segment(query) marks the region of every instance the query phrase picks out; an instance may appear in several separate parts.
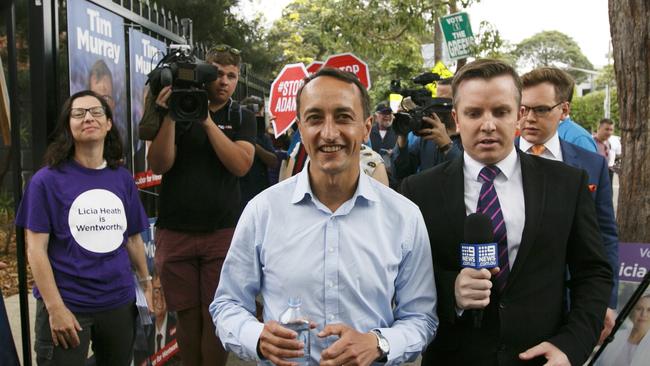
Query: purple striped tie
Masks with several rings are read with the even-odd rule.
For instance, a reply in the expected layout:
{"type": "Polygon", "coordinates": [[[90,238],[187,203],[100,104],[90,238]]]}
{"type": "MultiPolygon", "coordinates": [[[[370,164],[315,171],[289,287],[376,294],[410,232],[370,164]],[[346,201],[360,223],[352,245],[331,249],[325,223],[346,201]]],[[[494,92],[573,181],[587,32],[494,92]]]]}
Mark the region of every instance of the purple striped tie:
{"type": "Polygon", "coordinates": [[[479,179],[483,181],[477,207],[477,212],[488,215],[491,219],[493,226],[494,238],[498,244],[499,260],[500,271],[495,275],[495,283],[499,291],[502,291],[505,286],[507,277],[509,273],[509,265],[507,241],[507,233],[505,223],[496,191],[493,182],[496,177],[500,172],[499,168],[495,166],[485,166],[479,174],[479,179]]]}

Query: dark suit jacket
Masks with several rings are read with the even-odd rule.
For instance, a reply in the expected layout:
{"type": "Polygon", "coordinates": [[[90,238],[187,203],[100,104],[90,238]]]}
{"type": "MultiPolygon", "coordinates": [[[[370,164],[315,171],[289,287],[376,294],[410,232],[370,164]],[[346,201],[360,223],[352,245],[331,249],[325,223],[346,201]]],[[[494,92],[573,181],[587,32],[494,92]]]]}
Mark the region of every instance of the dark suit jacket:
{"type": "MultiPolygon", "coordinates": [[[[612,196],[612,185],[609,175],[609,171],[606,159],[602,156],[561,139],[559,139],[563,158],[563,162],[569,165],[586,171],[588,175],[589,190],[595,203],[597,218],[605,250],[609,263],[612,268],[614,283],[608,306],[616,310],[617,305],[618,291],[618,273],[619,269],[618,250],[618,241],[617,226],[614,212],[612,196]]],[[[515,145],[519,147],[519,137],[515,141],[515,145]]]]}
{"type": "MultiPolygon", "coordinates": [[[[520,247],[503,292],[499,294],[493,291],[490,303],[485,311],[481,329],[473,329],[471,311],[465,311],[461,317],[456,317],[454,283],[460,270],[459,245],[462,241],[465,216],[463,162],[462,157],[445,163],[406,179],[402,186],[403,194],[419,206],[424,217],[431,243],[438,298],[439,329],[436,337],[425,353],[422,364],[461,365],[513,365],[526,364],[518,359],[518,354],[543,341],[549,341],[565,353],[573,365],[580,365],[586,360],[597,340],[602,327],[605,312],[612,285],[611,269],[605,257],[596,219],[594,205],[587,188],[587,174],[564,164],[518,152],[521,166],[525,205],[525,223],[520,247]],[[571,274],[571,311],[567,314],[564,308],[566,289],[565,276],[567,265],[571,274]]],[[[537,359],[528,364],[543,364],[545,360],[537,359]]]]}

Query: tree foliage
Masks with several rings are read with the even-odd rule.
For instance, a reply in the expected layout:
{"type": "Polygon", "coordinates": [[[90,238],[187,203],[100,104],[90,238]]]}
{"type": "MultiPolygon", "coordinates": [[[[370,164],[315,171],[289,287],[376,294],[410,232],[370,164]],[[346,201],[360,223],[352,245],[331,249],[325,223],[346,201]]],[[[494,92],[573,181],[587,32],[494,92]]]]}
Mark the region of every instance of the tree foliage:
{"type": "Polygon", "coordinates": [[[423,60],[420,51],[420,44],[433,42],[434,18],[446,13],[446,2],[438,1],[411,0],[407,1],[385,0],[361,2],[350,0],[297,0],[285,7],[282,18],[275,22],[268,35],[269,52],[273,54],[273,60],[276,65],[276,73],[284,64],[298,62],[311,63],[314,59],[323,61],[330,55],[343,52],[352,52],[369,64],[373,86],[370,93],[376,101],[388,95],[388,86],[391,79],[408,79],[422,71],[423,60]]]}
{"type": "MultiPolygon", "coordinates": [[[[558,31],[543,31],[525,39],[517,45],[513,53],[516,58],[518,66],[523,69],[530,68],[535,68],[543,66],[555,66],[562,67],[569,66],[593,70],[593,65],[582,52],[576,42],[570,37],[565,34],[558,31]]],[[[585,74],[577,71],[567,70],[575,78],[577,82],[581,82],[586,78],[585,74]]]]}
{"type": "Polygon", "coordinates": [[[245,20],[234,11],[240,0],[155,0],[166,11],[171,11],[180,18],[190,18],[193,22],[193,37],[195,42],[200,42],[208,45],[227,44],[242,51],[242,57],[245,62],[252,65],[259,65],[259,69],[254,66],[254,71],[262,74],[269,71],[268,66],[271,62],[270,56],[266,51],[265,31],[262,26],[261,15],[251,20],[245,20]]]}
{"type": "Polygon", "coordinates": [[[475,37],[475,41],[472,50],[476,58],[489,58],[502,60],[515,65],[516,59],[513,54],[514,46],[510,44],[507,40],[503,39],[498,29],[492,24],[486,21],[482,21],[480,24],[479,29],[475,37]]]}
{"type": "MultiPolygon", "coordinates": [[[[604,110],[605,90],[601,90],[592,92],[582,97],[574,97],[571,106],[571,118],[588,130],[594,131],[597,129],[599,121],[604,117],[604,110]]],[[[610,91],[610,117],[615,123],[615,128],[618,128],[618,121],[620,121],[617,91],[614,89],[610,91]]]]}

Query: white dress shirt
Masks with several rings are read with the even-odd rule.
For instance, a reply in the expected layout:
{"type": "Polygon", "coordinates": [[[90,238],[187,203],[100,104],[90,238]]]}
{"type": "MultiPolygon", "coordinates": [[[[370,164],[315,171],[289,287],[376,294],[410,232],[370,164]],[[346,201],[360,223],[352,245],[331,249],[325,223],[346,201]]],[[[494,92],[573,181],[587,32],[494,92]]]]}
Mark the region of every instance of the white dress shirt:
{"type": "Polygon", "coordinates": [[[164,348],[167,342],[166,338],[166,334],[168,315],[169,314],[165,313],[163,321],[159,329],[156,324],[155,352],[161,351],[159,350],[163,348],[164,348]],[[159,349],[158,340],[158,336],[162,336],[159,349]]]}
{"type": "MultiPolygon", "coordinates": [[[[508,253],[510,267],[512,268],[520,245],[525,221],[525,207],[521,168],[519,158],[514,148],[509,155],[501,161],[495,164],[501,171],[494,180],[494,186],[496,190],[504,219],[507,233],[508,253]]],[[[476,211],[483,181],[478,179],[479,173],[485,165],[471,158],[468,154],[464,151],[464,200],[467,214],[475,213],[476,211]]]]}
{"type": "MultiPolygon", "coordinates": [[[[545,150],[540,156],[552,160],[563,161],[563,158],[560,143],[559,136],[556,130],[556,132],[550,139],[544,143],[545,150]]],[[[533,154],[532,149],[533,145],[522,137],[519,143],[520,150],[525,152],[529,154],[533,154]]]]}
{"type": "Polygon", "coordinates": [[[344,323],[363,333],[378,328],[390,345],[387,366],[398,365],[416,359],[435,335],[437,328],[436,295],[429,239],[423,217],[416,204],[361,172],[356,192],[334,212],[321,203],[312,191],[306,166],[299,174],[265,190],[249,202],[239,220],[222,271],[220,282],[210,309],[219,337],[226,349],[245,359],[258,360],[256,348],[263,326],[255,317],[255,299],[259,293],[263,297],[264,321],[277,320],[286,307],[288,297],[302,297],[302,313],[318,326],[311,334],[311,364],[318,365],[322,350],[332,345],[337,337],[320,338],[315,335],[328,324],[344,323]]]}

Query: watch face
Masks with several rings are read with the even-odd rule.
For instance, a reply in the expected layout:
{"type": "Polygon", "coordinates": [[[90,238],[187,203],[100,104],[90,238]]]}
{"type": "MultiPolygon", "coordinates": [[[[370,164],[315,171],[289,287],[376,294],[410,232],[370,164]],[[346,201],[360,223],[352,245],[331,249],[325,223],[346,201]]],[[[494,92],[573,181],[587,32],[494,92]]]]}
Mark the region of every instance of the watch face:
{"type": "Polygon", "coordinates": [[[385,338],[381,337],[379,339],[379,347],[384,354],[387,354],[389,351],[389,346],[388,342],[385,338]]]}

